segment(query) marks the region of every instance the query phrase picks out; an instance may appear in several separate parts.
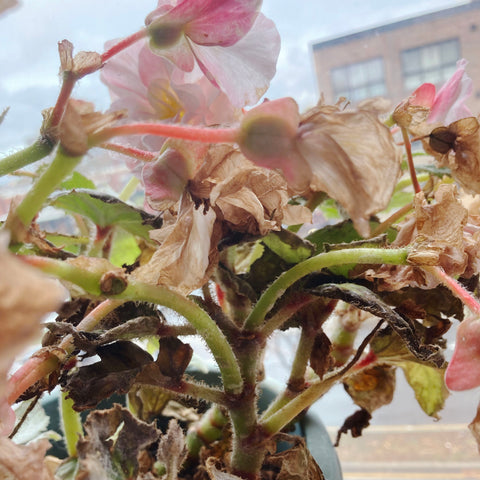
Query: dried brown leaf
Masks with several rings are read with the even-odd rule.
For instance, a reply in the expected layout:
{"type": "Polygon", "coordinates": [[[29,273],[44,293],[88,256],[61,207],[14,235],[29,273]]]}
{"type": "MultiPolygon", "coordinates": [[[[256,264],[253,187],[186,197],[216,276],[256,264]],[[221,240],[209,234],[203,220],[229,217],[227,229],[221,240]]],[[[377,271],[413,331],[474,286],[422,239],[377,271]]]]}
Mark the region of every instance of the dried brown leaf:
{"type": "Polygon", "coordinates": [[[281,435],[279,439],[289,442],[293,446],[284,451],[267,456],[264,463],[264,469],[272,469],[278,471],[276,480],[324,480],[323,474],[320,468],[310,453],[303,438],[290,435],[281,435]]]}
{"type": "Polygon", "coordinates": [[[161,462],[165,466],[167,478],[171,480],[175,479],[183,463],[187,457],[188,453],[185,442],[184,433],[176,420],[173,419],[169,421],[167,432],[161,436],[157,451],[157,460],[161,462]]]}
{"type": "Polygon", "coordinates": [[[137,375],[141,370],[143,366],[154,362],[152,357],[142,349],[131,342],[119,341],[114,343],[98,347],[96,351],[101,360],[93,364],[80,367],[67,377],[65,384],[65,388],[74,402],[73,408],[79,411],[94,407],[102,400],[109,397],[114,393],[126,394],[134,382],[137,375]]]}
{"type": "Polygon", "coordinates": [[[79,464],[76,480],[125,479],[135,478],[138,471],[138,457],[139,453],[158,439],[160,433],[154,426],[138,420],[126,409],[116,404],[113,409],[91,412],[87,418],[84,425],[86,436],[80,439],[77,445],[79,464]]]}
{"type": "Polygon", "coordinates": [[[344,385],[348,393],[356,404],[371,413],[382,406],[389,404],[392,401],[395,388],[395,369],[389,366],[374,366],[374,367],[361,371],[350,376],[345,380],[344,385]]]}

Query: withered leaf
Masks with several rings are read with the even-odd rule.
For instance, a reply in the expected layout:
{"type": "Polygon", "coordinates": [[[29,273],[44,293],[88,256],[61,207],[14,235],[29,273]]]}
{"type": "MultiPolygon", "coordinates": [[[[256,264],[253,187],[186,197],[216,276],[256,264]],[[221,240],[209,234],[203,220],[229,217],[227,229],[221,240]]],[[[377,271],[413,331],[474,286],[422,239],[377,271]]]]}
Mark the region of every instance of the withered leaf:
{"type": "Polygon", "coordinates": [[[77,445],[79,467],[76,480],[108,480],[113,479],[124,480],[135,478],[138,470],[138,462],[137,458],[139,453],[158,439],[160,433],[153,424],[148,424],[138,420],[126,409],[117,404],[112,409],[100,411],[94,411],[89,414],[84,425],[86,436],[80,439],[77,445]]]}
{"type": "Polygon", "coordinates": [[[351,416],[347,417],[339,431],[338,430],[335,446],[339,446],[340,439],[342,434],[346,434],[349,430],[353,438],[356,438],[362,435],[364,429],[368,427],[371,419],[371,415],[368,411],[364,409],[360,409],[352,414],[351,416]]]}
{"type": "Polygon", "coordinates": [[[330,298],[335,298],[340,299],[387,321],[393,330],[400,336],[414,356],[420,360],[431,363],[437,366],[443,365],[444,359],[437,346],[420,344],[413,322],[407,317],[400,314],[394,310],[370,290],[367,288],[356,284],[346,283],[344,284],[325,284],[309,291],[313,293],[330,298]]]}
{"type": "Polygon", "coordinates": [[[291,447],[284,451],[268,455],[264,462],[264,469],[278,471],[276,478],[278,480],[324,480],[325,478],[319,466],[314,459],[308,449],[303,438],[297,436],[280,434],[279,440],[285,441],[291,444],[291,447]]]}
{"type": "Polygon", "coordinates": [[[193,354],[193,350],[189,345],[184,343],[176,337],[164,337],[159,339],[159,351],[156,363],[163,375],[173,378],[178,378],[182,376],[191,360],[193,354]]]}
{"type": "Polygon", "coordinates": [[[187,456],[188,452],[185,443],[184,433],[176,420],[173,419],[169,421],[167,432],[161,436],[157,451],[157,460],[161,462],[165,467],[166,471],[166,475],[168,479],[175,479],[181,467],[187,456]]]}
{"type": "Polygon", "coordinates": [[[389,366],[378,365],[368,369],[363,370],[348,377],[344,382],[345,389],[356,404],[370,413],[379,408],[392,402],[396,382],[395,377],[395,369],[389,366]]]}
{"type": "Polygon", "coordinates": [[[317,375],[322,378],[324,374],[328,371],[332,364],[332,360],[330,357],[330,353],[332,348],[331,343],[329,339],[326,334],[322,331],[315,336],[314,344],[312,350],[310,357],[310,365],[317,375]]]}
{"type": "Polygon", "coordinates": [[[95,352],[102,358],[99,362],[79,368],[64,381],[64,388],[69,392],[69,396],[74,402],[73,408],[78,411],[94,407],[102,400],[109,397],[114,393],[127,393],[143,366],[153,362],[153,358],[144,350],[131,342],[119,341],[114,343],[98,347],[95,352]]]}

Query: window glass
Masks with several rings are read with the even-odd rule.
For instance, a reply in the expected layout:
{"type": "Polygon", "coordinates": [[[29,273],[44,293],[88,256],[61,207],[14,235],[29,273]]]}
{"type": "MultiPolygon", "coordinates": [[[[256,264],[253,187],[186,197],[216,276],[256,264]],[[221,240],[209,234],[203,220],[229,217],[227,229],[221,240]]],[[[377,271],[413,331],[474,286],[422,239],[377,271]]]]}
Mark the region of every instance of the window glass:
{"type": "Polygon", "coordinates": [[[354,102],[373,96],[385,95],[386,91],[384,79],[384,67],[382,58],[374,58],[366,61],[353,63],[332,69],[331,74],[331,80],[334,93],[336,98],[343,96],[354,102]]]}
{"type": "Polygon", "coordinates": [[[455,70],[457,60],[460,58],[460,52],[459,41],[455,38],[402,51],[401,54],[404,87],[406,91],[410,90],[424,82],[430,82],[439,85],[448,79],[455,70]]]}

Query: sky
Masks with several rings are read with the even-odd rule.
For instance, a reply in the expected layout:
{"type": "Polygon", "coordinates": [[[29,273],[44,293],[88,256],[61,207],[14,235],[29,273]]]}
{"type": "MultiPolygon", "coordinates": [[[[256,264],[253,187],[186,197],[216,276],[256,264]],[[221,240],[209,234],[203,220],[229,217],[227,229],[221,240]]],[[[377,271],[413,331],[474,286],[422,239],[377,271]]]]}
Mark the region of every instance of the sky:
{"type": "MultiPolygon", "coordinates": [[[[11,108],[0,128],[0,155],[10,152],[33,141],[36,137],[42,120],[41,110],[53,105],[59,90],[57,42],[65,38],[74,43],[75,51],[90,50],[101,52],[105,41],[125,36],[138,30],[143,24],[144,18],[156,5],[156,0],[20,0],[21,6],[0,17],[0,114],[6,106],[11,108]]],[[[277,73],[266,96],[271,99],[286,96],[293,96],[303,109],[315,104],[319,95],[315,81],[311,50],[311,44],[324,39],[334,37],[412,16],[468,2],[457,0],[343,0],[264,0],[262,11],[275,22],[282,38],[282,47],[277,67],[277,73]]],[[[97,74],[81,79],[74,92],[74,97],[94,102],[98,110],[108,109],[108,92],[100,82],[97,74]]]]}

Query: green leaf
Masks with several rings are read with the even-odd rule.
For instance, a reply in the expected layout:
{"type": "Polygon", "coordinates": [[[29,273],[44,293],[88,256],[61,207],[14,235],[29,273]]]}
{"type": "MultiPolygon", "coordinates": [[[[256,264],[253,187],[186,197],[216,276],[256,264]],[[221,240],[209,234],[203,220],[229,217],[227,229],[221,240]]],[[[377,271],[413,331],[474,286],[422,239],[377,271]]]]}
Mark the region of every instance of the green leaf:
{"type": "Polygon", "coordinates": [[[444,406],[445,401],[449,394],[444,382],[444,376],[445,368],[437,368],[413,362],[406,362],[400,365],[404,372],[407,381],[414,390],[417,401],[426,414],[437,419],[439,418],[438,413],[444,406]]]}
{"type": "Polygon", "coordinates": [[[313,254],[315,247],[309,242],[307,242],[288,230],[282,229],[280,232],[273,231],[261,240],[263,243],[286,262],[290,264],[295,264],[307,259],[313,254]]]}
{"type": "Polygon", "coordinates": [[[69,212],[79,214],[90,219],[96,225],[102,228],[116,226],[121,228],[134,235],[149,239],[148,231],[152,229],[151,224],[155,223],[156,217],[123,202],[114,197],[82,189],[69,192],[61,192],[53,196],[51,201],[51,205],[69,212]]]}
{"type": "Polygon", "coordinates": [[[134,236],[124,230],[116,229],[113,235],[110,252],[109,261],[114,265],[120,267],[124,265],[132,265],[140,255],[141,251],[134,236]]]}
{"type": "Polygon", "coordinates": [[[445,176],[451,176],[451,171],[449,168],[445,167],[437,167],[436,165],[432,164],[427,164],[425,165],[421,165],[415,166],[415,170],[418,172],[424,172],[429,173],[435,176],[442,178],[445,176]]]}
{"type": "Polygon", "coordinates": [[[95,185],[92,181],[80,173],[76,171],[74,171],[71,177],[67,179],[60,184],[61,188],[66,190],[81,189],[94,189],[95,185]]]}

